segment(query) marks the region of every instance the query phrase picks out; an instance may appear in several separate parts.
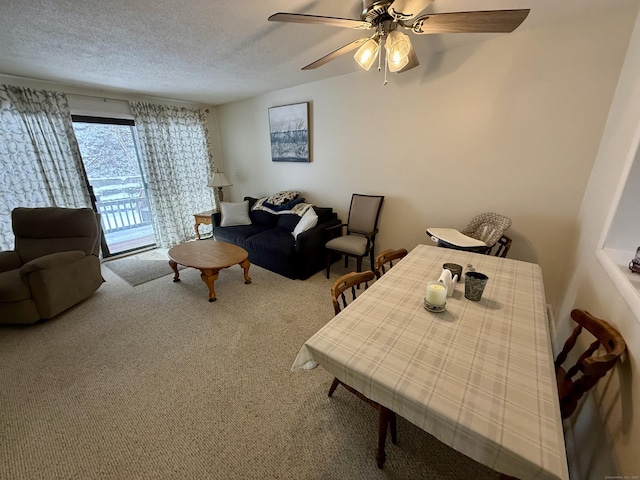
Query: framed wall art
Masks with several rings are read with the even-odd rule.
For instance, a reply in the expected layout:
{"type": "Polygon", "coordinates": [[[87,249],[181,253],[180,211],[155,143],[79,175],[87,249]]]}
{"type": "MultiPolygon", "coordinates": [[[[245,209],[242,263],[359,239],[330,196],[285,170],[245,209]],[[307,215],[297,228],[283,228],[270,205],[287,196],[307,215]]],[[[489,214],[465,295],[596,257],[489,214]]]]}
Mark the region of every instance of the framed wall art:
{"type": "Polygon", "coordinates": [[[308,116],[309,102],[273,107],[268,108],[271,148],[272,162],[310,162],[309,135],[309,120],[308,116]]]}

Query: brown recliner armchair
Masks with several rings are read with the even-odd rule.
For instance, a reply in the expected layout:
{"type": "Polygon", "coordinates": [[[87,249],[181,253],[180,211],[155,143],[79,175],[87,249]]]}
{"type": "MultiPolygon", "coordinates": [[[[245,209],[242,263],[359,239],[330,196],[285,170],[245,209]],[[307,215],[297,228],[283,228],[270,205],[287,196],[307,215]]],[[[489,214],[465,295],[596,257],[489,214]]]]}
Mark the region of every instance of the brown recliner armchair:
{"type": "Polygon", "coordinates": [[[12,211],[12,225],[15,236],[15,251],[0,251],[0,323],[17,324],[33,323],[41,319],[49,319],[93,294],[103,282],[99,257],[100,241],[100,229],[99,218],[94,211],[88,208],[75,209],[54,207],[41,208],[17,208],[12,211]]]}

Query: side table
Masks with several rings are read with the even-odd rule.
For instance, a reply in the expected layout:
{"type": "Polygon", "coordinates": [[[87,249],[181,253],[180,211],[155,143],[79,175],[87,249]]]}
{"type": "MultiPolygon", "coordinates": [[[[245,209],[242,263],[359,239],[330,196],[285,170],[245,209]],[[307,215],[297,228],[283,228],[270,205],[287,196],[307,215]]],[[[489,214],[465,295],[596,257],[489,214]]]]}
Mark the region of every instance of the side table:
{"type": "Polygon", "coordinates": [[[194,228],[198,239],[202,239],[201,238],[198,226],[202,224],[208,225],[212,224],[211,214],[218,212],[214,209],[215,210],[210,210],[199,213],[194,214],[195,222],[194,228]]]}

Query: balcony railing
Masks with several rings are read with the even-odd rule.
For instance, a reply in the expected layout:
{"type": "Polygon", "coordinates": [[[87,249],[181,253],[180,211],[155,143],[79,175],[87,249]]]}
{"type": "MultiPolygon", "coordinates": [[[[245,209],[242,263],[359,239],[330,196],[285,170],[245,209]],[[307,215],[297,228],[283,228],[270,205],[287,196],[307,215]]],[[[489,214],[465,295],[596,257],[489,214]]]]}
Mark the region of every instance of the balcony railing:
{"type": "Polygon", "coordinates": [[[151,225],[151,215],[147,197],[135,198],[108,200],[97,200],[97,204],[98,210],[101,215],[103,231],[108,233],[126,230],[142,226],[151,225]]]}

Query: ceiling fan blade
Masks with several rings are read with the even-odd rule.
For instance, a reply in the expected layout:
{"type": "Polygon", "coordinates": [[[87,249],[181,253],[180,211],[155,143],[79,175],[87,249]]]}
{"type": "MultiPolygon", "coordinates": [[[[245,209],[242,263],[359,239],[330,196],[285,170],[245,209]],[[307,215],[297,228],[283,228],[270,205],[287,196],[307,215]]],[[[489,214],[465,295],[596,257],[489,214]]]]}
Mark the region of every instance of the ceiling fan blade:
{"type": "Polygon", "coordinates": [[[407,20],[412,18],[421,12],[435,0],[395,0],[388,8],[388,13],[397,20],[407,20]]]}
{"type": "Polygon", "coordinates": [[[288,22],[293,23],[316,24],[355,29],[369,29],[373,28],[371,23],[359,20],[341,18],[291,13],[277,13],[272,15],[268,19],[268,21],[288,22]]]}
{"type": "Polygon", "coordinates": [[[370,39],[367,37],[356,40],[336,50],[308,65],[302,68],[302,70],[309,70],[317,68],[329,62],[342,55],[354,50],[359,47],[365,42],[370,39]]]}
{"type": "Polygon", "coordinates": [[[413,24],[412,29],[415,34],[464,33],[508,33],[513,31],[524,21],[530,11],[529,9],[520,9],[518,10],[506,10],[484,11],[450,13],[432,14],[419,17],[413,24]]]}
{"type": "Polygon", "coordinates": [[[397,72],[398,73],[402,73],[412,69],[413,68],[418,66],[419,62],[413,46],[412,46],[408,55],[409,56],[409,60],[408,64],[397,72]]]}

